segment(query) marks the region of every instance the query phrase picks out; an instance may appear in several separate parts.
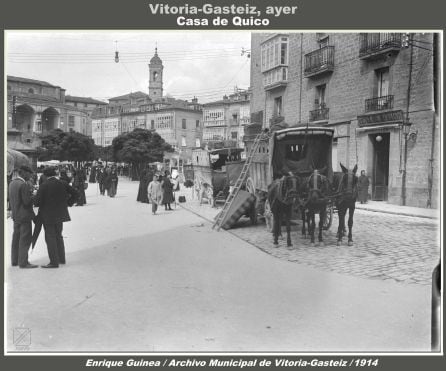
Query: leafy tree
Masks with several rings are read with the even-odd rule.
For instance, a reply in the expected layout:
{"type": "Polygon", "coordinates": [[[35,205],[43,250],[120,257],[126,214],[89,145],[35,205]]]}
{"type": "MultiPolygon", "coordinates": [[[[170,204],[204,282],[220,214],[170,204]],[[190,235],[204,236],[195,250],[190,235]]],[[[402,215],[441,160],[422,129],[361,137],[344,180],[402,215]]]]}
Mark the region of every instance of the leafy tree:
{"type": "Polygon", "coordinates": [[[173,148],[167,143],[164,140],[158,133],[144,129],[136,128],[132,132],[124,133],[113,139],[112,144],[114,161],[132,163],[132,179],[137,180],[140,172],[147,163],[156,162],[160,162],[163,160],[164,152],[173,152],[173,148]]]}
{"type": "Polygon", "coordinates": [[[111,145],[109,146],[104,147],[100,146],[96,146],[96,153],[95,157],[96,159],[100,159],[103,161],[111,161],[114,159],[113,154],[113,148],[111,145]]]}
{"type": "Polygon", "coordinates": [[[90,161],[94,159],[95,155],[95,147],[93,139],[77,132],[65,132],[59,129],[56,129],[49,132],[48,134],[41,137],[42,143],[41,147],[38,150],[38,159],[41,161],[45,161],[53,159],[61,161],[90,161]]]}

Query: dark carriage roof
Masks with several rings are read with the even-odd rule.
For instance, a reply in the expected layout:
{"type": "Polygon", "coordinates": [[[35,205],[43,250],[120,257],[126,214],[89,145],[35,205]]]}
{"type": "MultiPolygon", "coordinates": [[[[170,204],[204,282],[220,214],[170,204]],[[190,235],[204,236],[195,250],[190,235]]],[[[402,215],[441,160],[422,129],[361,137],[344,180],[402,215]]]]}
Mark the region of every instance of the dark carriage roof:
{"type": "Polygon", "coordinates": [[[304,136],[305,135],[325,135],[333,137],[334,133],[334,129],[325,127],[311,126],[308,127],[304,126],[298,127],[292,127],[279,130],[272,133],[275,139],[279,141],[291,136],[300,135],[304,136]]]}

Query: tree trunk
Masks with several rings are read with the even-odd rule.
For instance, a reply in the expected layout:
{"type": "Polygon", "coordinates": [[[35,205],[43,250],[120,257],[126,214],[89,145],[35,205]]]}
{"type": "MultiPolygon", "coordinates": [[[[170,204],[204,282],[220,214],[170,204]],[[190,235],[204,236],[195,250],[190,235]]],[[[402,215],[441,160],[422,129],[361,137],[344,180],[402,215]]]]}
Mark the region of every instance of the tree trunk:
{"type": "Polygon", "coordinates": [[[132,163],[131,172],[131,180],[134,181],[138,181],[139,179],[139,168],[138,163],[132,163]]]}

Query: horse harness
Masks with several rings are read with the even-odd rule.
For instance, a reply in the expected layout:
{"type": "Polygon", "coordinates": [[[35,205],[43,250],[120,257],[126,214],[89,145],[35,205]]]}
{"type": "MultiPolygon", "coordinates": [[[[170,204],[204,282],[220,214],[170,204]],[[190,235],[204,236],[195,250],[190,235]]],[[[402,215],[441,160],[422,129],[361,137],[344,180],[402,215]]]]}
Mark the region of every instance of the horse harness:
{"type": "Polygon", "coordinates": [[[312,175],[310,175],[307,181],[307,189],[311,192],[317,192],[320,197],[323,197],[322,191],[323,190],[318,187],[318,183],[317,181],[320,177],[321,181],[321,186],[323,185],[324,179],[323,181],[323,176],[320,174],[318,170],[314,170],[312,175]]]}
{"type": "MultiPolygon", "coordinates": [[[[278,199],[281,203],[286,204],[290,204],[294,203],[294,196],[292,197],[289,196],[290,190],[286,185],[287,179],[290,178],[286,176],[279,179],[278,186],[278,199]]],[[[296,179],[294,177],[290,177],[292,178],[296,179]]]]}

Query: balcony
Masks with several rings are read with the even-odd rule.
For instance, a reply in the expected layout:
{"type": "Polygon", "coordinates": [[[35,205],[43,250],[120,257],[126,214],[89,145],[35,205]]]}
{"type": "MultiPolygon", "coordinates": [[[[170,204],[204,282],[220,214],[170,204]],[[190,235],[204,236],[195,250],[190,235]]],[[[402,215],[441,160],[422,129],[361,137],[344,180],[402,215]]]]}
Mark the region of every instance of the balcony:
{"type": "Polygon", "coordinates": [[[361,33],[360,36],[360,43],[359,58],[362,59],[374,58],[379,56],[385,53],[393,53],[397,52],[401,49],[402,35],[401,33],[361,33]]]}
{"type": "Polygon", "coordinates": [[[203,121],[203,127],[218,127],[216,126],[224,127],[227,125],[226,121],[223,119],[214,120],[209,120],[203,121]]]}
{"type": "Polygon", "coordinates": [[[275,89],[279,87],[283,87],[287,85],[288,81],[287,82],[288,74],[288,67],[284,66],[280,66],[263,73],[264,79],[264,89],[266,90],[270,90],[275,89]]]}
{"type": "Polygon", "coordinates": [[[321,108],[311,111],[310,112],[309,122],[320,121],[328,121],[329,117],[329,108],[327,108],[323,107],[325,108],[321,108]]]}
{"type": "Polygon", "coordinates": [[[393,95],[388,95],[386,96],[378,97],[365,100],[365,112],[376,111],[386,110],[393,109],[393,105],[394,97],[393,95]]]}
{"type": "Polygon", "coordinates": [[[305,60],[304,77],[310,77],[315,76],[323,73],[330,72],[334,71],[334,46],[326,46],[305,55],[305,60]]]}

